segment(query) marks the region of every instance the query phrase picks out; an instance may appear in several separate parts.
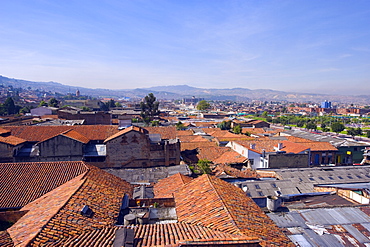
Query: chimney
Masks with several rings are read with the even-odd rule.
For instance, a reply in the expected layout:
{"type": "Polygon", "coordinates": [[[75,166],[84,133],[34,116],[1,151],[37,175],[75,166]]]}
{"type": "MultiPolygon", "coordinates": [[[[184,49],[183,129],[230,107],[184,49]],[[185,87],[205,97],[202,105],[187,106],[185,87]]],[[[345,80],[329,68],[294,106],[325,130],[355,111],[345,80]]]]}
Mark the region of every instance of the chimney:
{"type": "Polygon", "coordinates": [[[281,151],[281,150],[283,147],[283,143],[278,143],[277,151],[281,151]]]}

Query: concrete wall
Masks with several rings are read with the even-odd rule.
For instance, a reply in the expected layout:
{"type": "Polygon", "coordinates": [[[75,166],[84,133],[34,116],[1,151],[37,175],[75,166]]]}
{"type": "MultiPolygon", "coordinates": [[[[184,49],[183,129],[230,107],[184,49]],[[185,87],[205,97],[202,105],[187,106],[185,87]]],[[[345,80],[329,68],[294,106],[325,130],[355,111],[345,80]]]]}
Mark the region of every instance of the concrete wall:
{"type": "Polygon", "coordinates": [[[13,156],[17,151],[18,150],[23,146],[23,144],[15,146],[9,144],[3,143],[0,142],[0,162],[4,163],[13,162],[13,156]]]}
{"type": "Polygon", "coordinates": [[[82,160],[83,154],[83,150],[84,144],[67,137],[60,135],[45,141],[38,144],[40,152],[40,158],[42,161],[75,160],[82,160]]]}
{"type": "Polygon", "coordinates": [[[118,167],[116,168],[125,167],[147,167],[152,165],[148,162],[150,159],[150,145],[149,138],[144,134],[140,132],[134,131],[130,131],[118,137],[108,141],[106,144],[107,157],[106,158],[106,163],[112,167],[118,167]]]}

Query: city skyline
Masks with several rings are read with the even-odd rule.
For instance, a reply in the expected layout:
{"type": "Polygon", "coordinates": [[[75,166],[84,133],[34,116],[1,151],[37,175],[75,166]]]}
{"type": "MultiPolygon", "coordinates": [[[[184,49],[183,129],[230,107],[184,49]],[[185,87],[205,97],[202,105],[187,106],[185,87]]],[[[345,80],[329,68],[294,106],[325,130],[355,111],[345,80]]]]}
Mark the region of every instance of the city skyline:
{"type": "Polygon", "coordinates": [[[97,2],[87,1],[67,2],[41,1],[9,1],[2,3],[3,12],[0,18],[0,74],[8,77],[33,81],[55,81],[66,85],[93,88],[126,89],[183,84],[201,88],[231,88],[268,89],[297,92],[336,94],[370,94],[370,60],[370,3],[366,1],[349,2],[345,1],[115,1],[97,2]]]}

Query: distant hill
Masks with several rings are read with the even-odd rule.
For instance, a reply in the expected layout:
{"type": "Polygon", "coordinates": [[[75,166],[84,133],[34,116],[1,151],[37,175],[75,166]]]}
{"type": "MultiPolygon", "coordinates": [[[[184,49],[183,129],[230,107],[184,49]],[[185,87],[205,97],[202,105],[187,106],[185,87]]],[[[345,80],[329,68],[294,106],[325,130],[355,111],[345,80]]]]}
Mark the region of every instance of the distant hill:
{"type": "Polygon", "coordinates": [[[159,99],[178,99],[195,96],[209,100],[251,101],[251,100],[274,101],[303,102],[321,102],[325,100],[342,103],[370,104],[370,95],[357,96],[301,93],[279,91],[267,89],[261,89],[253,90],[245,88],[219,89],[209,89],[192,87],[187,85],[156,86],[148,88],[126,89],[119,90],[101,89],[94,89],[75,86],[69,86],[54,82],[36,82],[9,78],[0,76],[0,85],[17,87],[43,90],[49,92],[56,92],[64,94],[69,93],[67,92],[73,93],[78,89],[84,95],[89,95],[95,97],[119,97],[142,98],[149,93],[153,93],[159,99]]]}

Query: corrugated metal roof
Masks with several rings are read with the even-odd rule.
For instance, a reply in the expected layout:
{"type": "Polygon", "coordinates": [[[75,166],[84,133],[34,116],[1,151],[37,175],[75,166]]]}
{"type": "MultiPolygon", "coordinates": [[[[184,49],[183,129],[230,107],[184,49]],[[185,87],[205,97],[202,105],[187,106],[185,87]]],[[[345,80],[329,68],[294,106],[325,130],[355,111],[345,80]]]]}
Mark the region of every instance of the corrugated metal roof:
{"type": "Polygon", "coordinates": [[[359,208],[349,207],[342,207],[338,208],[323,208],[299,210],[289,212],[273,213],[267,214],[279,227],[287,229],[289,238],[298,246],[327,246],[331,247],[348,246],[361,246],[361,244],[367,246],[370,242],[369,235],[370,237],[370,217],[359,208]]]}

